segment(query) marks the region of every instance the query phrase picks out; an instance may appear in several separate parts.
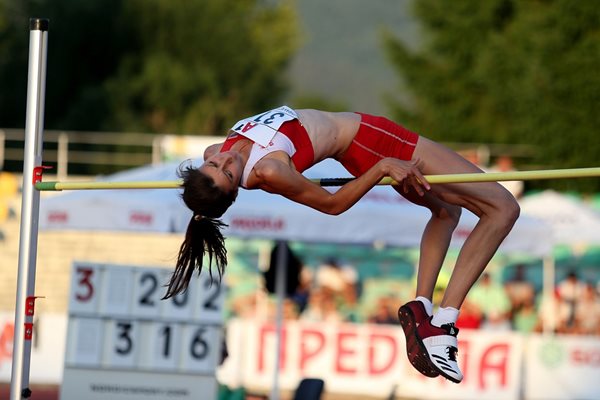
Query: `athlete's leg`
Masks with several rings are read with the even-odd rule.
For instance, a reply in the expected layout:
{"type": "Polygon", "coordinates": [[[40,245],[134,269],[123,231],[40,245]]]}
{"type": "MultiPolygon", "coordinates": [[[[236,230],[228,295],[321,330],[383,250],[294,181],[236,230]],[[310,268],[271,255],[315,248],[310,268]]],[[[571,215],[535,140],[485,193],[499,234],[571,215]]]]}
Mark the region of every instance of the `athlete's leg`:
{"type": "MultiPolygon", "coordinates": [[[[463,245],[441,304],[442,307],[451,307],[459,309],[468,292],[483,271],[503,240],[512,228],[519,215],[519,206],[515,199],[506,189],[496,182],[481,182],[474,183],[438,184],[432,186],[431,192],[445,202],[458,206],[465,207],[479,217],[479,221],[463,245]]],[[[482,172],[477,167],[449,149],[421,136],[412,158],[418,158],[423,161],[422,171],[425,175],[482,172]]]]}
{"type": "Polygon", "coordinates": [[[398,309],[398,317],[405,334],[407,355],[410,362],[419,372],[429,377],[435,377],[439,375],[438,369],[430,362],[427,350],[417,335],[417,327],[432,315],[432,306],[431,302],[435,285],[443,262],[447,252],[453,232],[459,220],[461,212],[461,207],[449,204],[444,202],[431,193],[427,193],[421,197],[414,192],[404,193],[401,187],[394,187],[397,191],[412,202],[428,208],[432,214],[431,218],[425,228],[421,242],[417,279],[416,299],[405,304],[398,309]],[[424,297],[430,301],[426,302],[418,297],[424,297]]]}
{"type": "MultiPolygon", "coordinates": [[[[421,322],[414,333],[416,348],[422,349],[426,355],[428,363],[436,372],[450,380],[457,383],[464,379],[456,358],[458,349],[457,338],[458,330],[454,325],[460,308],[468,292],[483,271],[503,240],[510,231],[519,215],[519,207],[513,196],[505,189],[495,182],[479,183],[436,184],[432,186],[430,193],[447,203],[466,208],[478,216],[479,221],[462,246],[439,309],[433,317],[421,322]]],[[[424,175],[483,172],[480,169],[446,147],[421,137],[412,158],[419,158],[423,163],[421,168],[424,175]]],[[[420,356],[419,361],[424,357],[420,356]]]]}
{"type": "Polygon", "coordinates": [[[416,296],[421,296],[431,300],[440,270],[447,253],[453,232],[459,221],[461,213],[461,207],[447,203],[441,200],[432,193],[427,193],[423,196],[419,196],[413,190],[405,194],[401,187],[394,187],[398,192],[410,201],[418,205],[426,207],[431,211],[432,215],[424,230],[420,246],[420,254],[418,266],[416,296]]]}

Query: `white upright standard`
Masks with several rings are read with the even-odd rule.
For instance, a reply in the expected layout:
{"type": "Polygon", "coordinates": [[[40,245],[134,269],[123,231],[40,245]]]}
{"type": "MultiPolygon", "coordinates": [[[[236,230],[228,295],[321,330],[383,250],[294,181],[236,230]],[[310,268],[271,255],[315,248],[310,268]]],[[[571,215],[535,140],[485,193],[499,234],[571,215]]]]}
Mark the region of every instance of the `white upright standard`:
{"type": "Polygon", "coordinates": [[[14,334],[10,400],[28,399],[31,395],[29,384],[30,363],[35,295],[35,281],[39,212],[39,192],[34,187],[34,181],[41,172],[45,94],[48,19],[32,18],[30,22],[30,36],[26,117],[24,153],[19,255],[15,312],[14,334]]]}

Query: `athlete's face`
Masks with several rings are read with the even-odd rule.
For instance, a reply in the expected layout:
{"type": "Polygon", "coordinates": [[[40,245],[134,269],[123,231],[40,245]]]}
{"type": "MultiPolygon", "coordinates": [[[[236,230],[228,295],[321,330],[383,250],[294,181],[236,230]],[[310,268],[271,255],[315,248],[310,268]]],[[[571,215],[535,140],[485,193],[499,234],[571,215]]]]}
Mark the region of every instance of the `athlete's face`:
{"type": "Polygon", "coordinates": [[[229,192],[238,188],[243,172],[243,163],[239,153],[231,151],[226,152],[217,153],[207,158],[203,164],[199,168],[200,171],[209,176],[214,180],[216,186],[225,192],[229,192]]]}

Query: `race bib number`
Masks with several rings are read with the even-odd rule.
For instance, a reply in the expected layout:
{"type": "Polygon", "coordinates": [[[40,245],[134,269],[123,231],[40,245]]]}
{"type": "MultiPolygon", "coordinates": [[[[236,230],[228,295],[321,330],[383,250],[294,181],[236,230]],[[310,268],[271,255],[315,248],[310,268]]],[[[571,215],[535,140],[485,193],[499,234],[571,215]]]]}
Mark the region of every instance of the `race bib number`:
{"type": "Polygon", "coordinates": [[[230,129],[237,133],[248,138],[266,148],[283,123],[298,118],[296,112],[287,106],[283,106],[239,121],[230,129]]]}

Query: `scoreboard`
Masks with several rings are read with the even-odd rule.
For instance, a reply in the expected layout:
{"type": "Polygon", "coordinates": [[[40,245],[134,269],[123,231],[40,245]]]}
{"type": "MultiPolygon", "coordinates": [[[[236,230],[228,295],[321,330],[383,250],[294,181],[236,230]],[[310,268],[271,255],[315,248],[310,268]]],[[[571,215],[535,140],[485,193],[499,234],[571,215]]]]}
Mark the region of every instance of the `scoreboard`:
{"type": "Polygon", "coordinates": [[[69,301],[69,317],[63,383],[61,387],[61,400],[78,399],[216,399],[218,386],[214,373],[221,359],[223,336],[223,289],[218,276],[211,277],[207,270],[193,278],[187,291],[171,298],[162,301],[171,272],[163,268],[157,268],[81,262],[75,262],[72,267],[69,301]]]}

